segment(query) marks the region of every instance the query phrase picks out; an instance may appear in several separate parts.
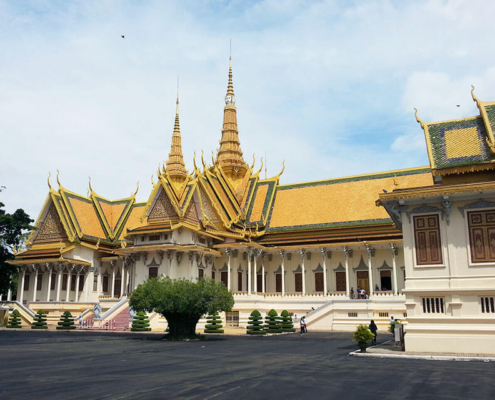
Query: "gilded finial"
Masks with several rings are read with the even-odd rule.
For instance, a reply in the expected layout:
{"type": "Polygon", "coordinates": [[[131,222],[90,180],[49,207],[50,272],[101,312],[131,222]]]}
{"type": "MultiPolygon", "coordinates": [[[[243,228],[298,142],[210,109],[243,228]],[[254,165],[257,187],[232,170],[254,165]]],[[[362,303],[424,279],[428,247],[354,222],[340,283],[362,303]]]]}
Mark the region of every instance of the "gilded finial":
{"type": "Polygon", "coordinates": [[[158,164],[157,174],[157,178],[160,179],[161,175],[160,166],[160,164],[158,164]]]}
{"type": "Polygon", "coordinates": [[[208,169],[207,168],[206,164],[204,160],[204,152],[202,149],[202,153],[201,158],[204,170],[208,169]]]}
{"type": "Polygon", "coordinates": [[[415,113],[415,117],[418,123],[420,123],[421,126],[424,130],[424,121],[423,121],[419,118],[417,114],[418,110],[415,108],[414,107],[415,113]]]}
{"type": "Polygon", "coordinates": [[[53,189],[50,182],[51,173],[49,171],[49,174],[47,180],[47,181],[50,191],[53,191],[53,189]]]}
{"type": "Polygon", "coordinates": [[[154,174],[151,174],[151,181],[153,188],[155,185],[153,178],[154,174]]]}
{"type": "Polygon", "coordinates": [[[132,196],[133,197],[135,197],[137,194],[139,190],[139,181],[137,182],[137,186],[136,190],[132,196]]]}
{"type": "Polygon", "coordinates": [[[251,167],[251,171],[254,167],[255,163],[255,153],[253,153],[253,163],[251,167]]]}
{"type": "Polygon", "coordinates": [[[475,88],[472,84],[471,86],[472,88],[471,93],[473,101],[477,103],[476,104],[478,108],[479,109],[480,109],[480,105],[481,101],[478,99],[474,93],[475,88]]]}
{"type": "Polygon", "coordinates": [[[59,173],[60,173],[58,169],[57,170],[57,174],[56,179],[57,177],[57,183],[59,186],[60,187],[62,186],[59,179],[59,173]]]}
{"type": "Polygon", "coordinates": [[[283,173],[285,169],[285,160],[283,160],[283,167],[281,171],[277,176],[278,180],[280,177],[283,173]]]}
{"type": "Polygon", "coordinates": [[[258,174],[262,171],[263,167],[263,156],[260,160],[261,162],[261,166],[257,173],[256,174],[256,175],[260,175],[258,174]]]}
{"type": "Polygon", "coordinates": [[[196,163],[196,152],[194,152],[193,161],[194,169],[195,171],[198,170],[196,163]]]}
{"type": "Polygon", "coordinates": [[[96,247],[99,248],[100,242],[101,239],[99,237],[98,240],[96,244],[96,247]]]}
{"type": "Polygon", "coordinates": [[[92,188],[91,182],[91,178],[89,175],[89,188],[92,194],[94,192],[92,188]]]}
{"type": "Polygon", "coordinates": [[[212,165],[213,167],[215,165],[215,161],[214,152],[212,149],[212,165]]]}

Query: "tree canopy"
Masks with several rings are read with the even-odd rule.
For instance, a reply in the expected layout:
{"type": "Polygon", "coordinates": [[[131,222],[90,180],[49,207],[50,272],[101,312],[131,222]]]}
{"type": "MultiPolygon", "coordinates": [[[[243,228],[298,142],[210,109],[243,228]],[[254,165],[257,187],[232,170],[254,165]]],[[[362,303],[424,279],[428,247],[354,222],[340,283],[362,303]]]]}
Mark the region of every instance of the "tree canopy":
{"type": "MultiPolygon", "coordinates": [[[[19,246],[23,238],[23,233],[34,228],[30,225],[33,221],[25,211],[21,209],[17,209],[13,214],[7,213],[4,209],[4,204],[0,202],[0,295],[6,295],[9,289],[16,291],[10,276],[17,276],[17,267],[7,264],[7,261],[14,259],[13,250],[14,246],[19,246]]],[[[0,186],[0,192],[3,190],[0,186]]]]}
{"type": "Polygon", "coordinates": [[[184,279],[173,280],[167,277],[149,279],[143,284],[139,285],[131,294],[129,304],[132,309],[139,311],[156,312],[164,316],[167,320],[171,337],[190,337],[195,335],[195,328],[200,318],[204,315],[218,312],[231,310],[234,304],[234,297],[224,284],[204,277],[195,282],[184,279]]]}

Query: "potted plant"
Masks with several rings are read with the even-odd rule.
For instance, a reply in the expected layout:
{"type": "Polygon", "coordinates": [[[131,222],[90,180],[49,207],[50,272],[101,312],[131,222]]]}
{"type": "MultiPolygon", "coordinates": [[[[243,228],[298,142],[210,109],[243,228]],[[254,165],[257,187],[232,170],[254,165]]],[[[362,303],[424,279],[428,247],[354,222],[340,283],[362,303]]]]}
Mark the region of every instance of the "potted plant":
{"type": "Polygon", "coordinates": [[[374,337],[373,333],[369,330],[367,326],[363,325],[359,325],[353,335],[353,340],[358,342],[358,345],[362,353],[365,353],[368,344],[374,337]]]}

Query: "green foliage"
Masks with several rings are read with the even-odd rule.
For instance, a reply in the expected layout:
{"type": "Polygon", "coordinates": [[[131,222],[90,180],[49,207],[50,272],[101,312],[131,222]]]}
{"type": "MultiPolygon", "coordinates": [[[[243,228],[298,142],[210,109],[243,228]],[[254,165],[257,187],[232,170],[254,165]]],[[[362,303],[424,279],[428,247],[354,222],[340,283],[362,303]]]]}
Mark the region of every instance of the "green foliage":
{"type": "Polygon", "coordinates": [[[281,314],[280,315],[281,326],[282,332],[295,332],[296,330],[294,327],[292,318],[287,310],[283,310],[281,314]]]}
{"type": "Polygon", "coordinates": [[[72,330],[76,329],[75,322],[74,324],[74,319],[69,311],[65,311],[61,316],[56,328],[58,330],[72,330]]]}
{"type": "Polygon", "coordinates": [[[150,279],[140,285],[132,292],[129,303],[130,307],[135,310],[159,313],[167,319],[170,338],[179,338],[196,337],[195,332],[196,326],[200,318],[204,315],[224,311],[230,311],[234,304],[233,294],[221,283],[208,278],[200,279],[196,283],[185,279],[173,280],[166,276],[158,278],[150,279]]]}
{"type": "Polygon", "coordinates": [[[16,309],[14,309],[10,317],[9,318],[9,323],[7,326],[7,328],[15,328],[19,329],[22,328],[21,320],[19,311],[16,309]]]}
{"type": "Polygon", "coordinates": [[[373,340],[374,338],[374,334],[370,331],[368,327],[364,325],[359,325],[353,335],[353,340],[358,342],[358,344],[361,350],[361,352],[366,352],[367,343],[373,340]]]}
{"type": "Polygon", "coordinates": [[[282,329],[279,321],[278,313],[273,309],[268,312],[268,313],[265,318],[265,328],[267,333],[282,333],[282,329]]]}
{"type": "Polygon", "coordinates": [[[34,318],[33,322],[31,326],[31,329],[48,329],[47,322],[46,314],[44,311],[40,309],[36,314],[34,318]]]}
{"type": "Polygon", "coordinates": [[[250,315],[248,322],[246,333],[250,335],[264,335],[267,333],[266,332],[263,325],[263,318],[258,310],[254,310],[250,315]]]}
{"type": "Polygon", "coordinates": [[[224,333],[224,329],[220,329],[223,327],[221,319],[217,311],[216,313],[210,314],[207,317],[207,323],[205,327],[204,333],[216,333],[220,334],[224,333]]]}
{"type": "Polygon", "coordinates": [[[13,251],[14,247],[20,245],[23,239],[23,235],[26,231],[34,229],[30,224],[34,221],[21,209],[16,210],[13,214],[7,213],[3,210],[4,204],[0,202],[0,295],[7,295],[9,288],[15,296],[17,288],[16,279],[18,272],[17,267],[6,263],[14,258],[13,251]]]}
{"type": "Polygon", "coordinates": [[[140,332],[151,331],[151,329],[148,316],[147,316],[146,312],[142,311],[139,311],[134,317],[132,322],[131,331],[140,332]]]}
{"type": "Polygon", "coordinates": [[[395,330],[395,326],[396,324],[400,324],[401,322],[398,320],[393,321],[395,322],[390,323],[389,328],[389,332],[393,334],[394,334],[395,330]]]}

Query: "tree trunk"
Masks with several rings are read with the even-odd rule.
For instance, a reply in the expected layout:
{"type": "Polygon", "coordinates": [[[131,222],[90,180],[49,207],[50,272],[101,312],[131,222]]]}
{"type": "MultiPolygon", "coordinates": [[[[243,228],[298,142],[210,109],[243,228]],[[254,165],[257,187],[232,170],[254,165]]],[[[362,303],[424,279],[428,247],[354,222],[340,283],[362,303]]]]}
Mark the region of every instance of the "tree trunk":
{"type": "Polygon", "coordinates": [[[188,315],[189,314],[166,314],[163,316],[167,319],[169,331],[170,338],[192,338],[196,337],[196,326],[200,318],[200,317],[188,315]]]}

